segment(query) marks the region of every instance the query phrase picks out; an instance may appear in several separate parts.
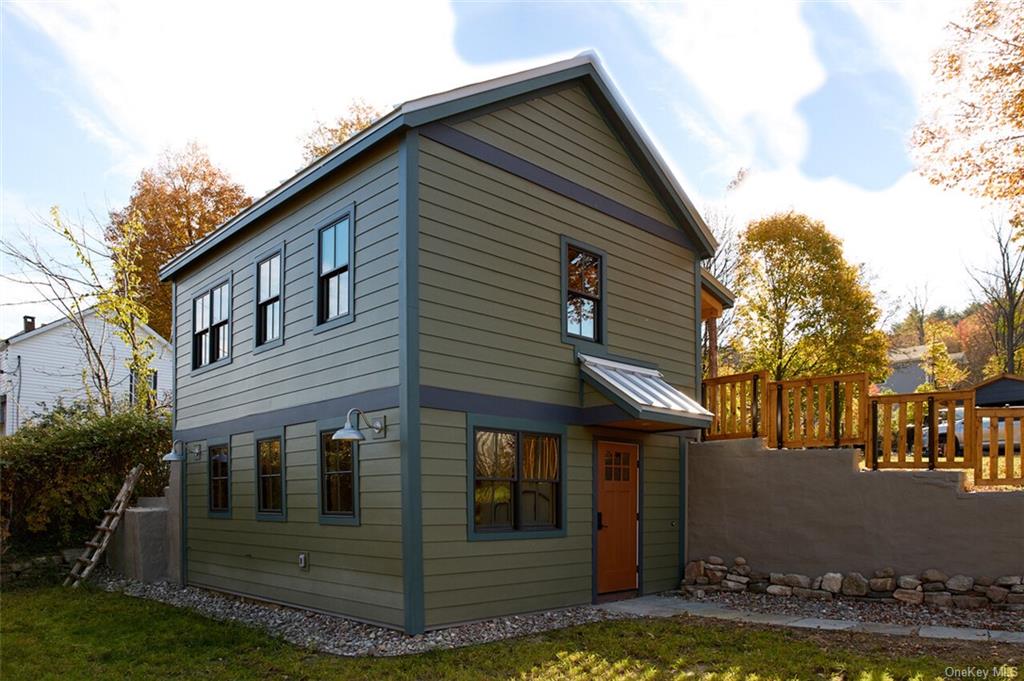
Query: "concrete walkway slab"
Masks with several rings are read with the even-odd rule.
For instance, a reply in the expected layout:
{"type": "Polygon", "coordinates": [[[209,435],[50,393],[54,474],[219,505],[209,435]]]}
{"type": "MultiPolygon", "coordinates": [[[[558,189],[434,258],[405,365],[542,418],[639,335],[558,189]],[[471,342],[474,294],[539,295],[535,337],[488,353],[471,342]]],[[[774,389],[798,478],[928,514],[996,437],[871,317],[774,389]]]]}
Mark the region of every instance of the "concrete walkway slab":
{"type": "Polygon", "coordinates": [[[1024,644],[1024,632],[1014,632],[954,627],[930,626],[917,627],[873,622],[864,622],[745,611],[711,602],[693,601],[667,596],[651,595],[593,606],[601,609],[642,617],[668,618],[684,614],[728,621],[830,631],[851,631],[876,634],[902,636],[918,636],[926,638],[972,641],[988,641],[1024,644]]]}
{"type": "Polygon", "coordinates": [[[980,629],[936,626],[921,626],[918,632],[919,636],[927,638],[978,641],[989,640],[989,630],[980,629]]]}

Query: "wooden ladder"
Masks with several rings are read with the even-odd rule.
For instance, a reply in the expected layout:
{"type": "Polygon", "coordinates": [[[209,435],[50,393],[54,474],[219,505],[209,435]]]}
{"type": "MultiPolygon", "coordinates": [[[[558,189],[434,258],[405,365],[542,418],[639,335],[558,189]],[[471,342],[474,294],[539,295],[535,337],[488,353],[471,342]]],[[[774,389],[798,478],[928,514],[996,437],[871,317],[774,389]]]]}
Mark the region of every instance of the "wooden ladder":
{"type": "Polygon", "coordinates": [[[100,524],[96,526],[96,532],[90,541],[85,542],[86,547],[82,555],[76,560],[63,584],[67,586],[77,587],[80,583],[86,579],[98,563],[121,519],[129,501],[133,490],[143,470],[143,465],[139,464],[130,470],[111,508],[104,511],[104,517],[100,524]]]}

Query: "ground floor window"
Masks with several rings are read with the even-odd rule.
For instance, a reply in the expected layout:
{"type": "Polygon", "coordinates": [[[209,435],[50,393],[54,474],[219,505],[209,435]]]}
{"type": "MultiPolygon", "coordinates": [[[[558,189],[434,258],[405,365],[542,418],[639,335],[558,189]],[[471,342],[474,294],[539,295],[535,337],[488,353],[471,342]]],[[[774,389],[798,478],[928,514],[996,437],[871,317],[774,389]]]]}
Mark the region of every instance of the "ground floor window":
{"type": "Polygon", "coordinates": [[[480,532],[556,529],[560,528],[561,440],[559,435],[490,428],[476,428],[474,432],[474,457],[473,464],[474,528],[480,532]]]}
{"type": "Polygon", "coordinates": [[[284,509],[283,490],[283,462],[282,439],[278,437],[257,440],[257,477],[258,481],[257,490],[258,512],[262,514],[282,514],[284,509]]]}
{"type": "Polygon", "coordinates": [[[230,495],[230,447],[226,445],[216,445],[208,447],[209,465],[209,511],[216,513],[225,513],[229,511],[230,495]]]}
{"type": "Polygon", "coordinates": [[[353,442],[333,439],[333,429],[320,433],[320,455],[321,515],[329,517],[354,517],[356,500],[355,487],[355,447],[353,442]]]}

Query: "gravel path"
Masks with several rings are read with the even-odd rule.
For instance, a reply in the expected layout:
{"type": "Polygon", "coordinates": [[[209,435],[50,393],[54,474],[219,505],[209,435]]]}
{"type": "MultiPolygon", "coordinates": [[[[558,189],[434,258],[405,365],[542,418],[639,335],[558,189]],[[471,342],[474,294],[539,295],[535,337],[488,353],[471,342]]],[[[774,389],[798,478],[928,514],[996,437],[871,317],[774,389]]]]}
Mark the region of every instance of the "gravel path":
{"type": "Polygon", "coordinates": [[[410,636],[394,630],[358,622],[346,618],[244,599],[194,587],[186,587],[165,583],[146,584],[123,579],[110,571],[96,572],[94,583],[104,590],[157,601],[176,606],[190,608],[205,616],[218,620],[238,622],[259,628],[290,643],[318,651],[345,656],[391,656],[420,653],[436,649],[447,649],[496,641],[593,622],[630,618],[630,615],[608,612],[587,606],[554,610],[535,614],[503,617],[410,636]]]}
{"type": "Polygon", "coordinates": [[[933,626],[960,627],[1014,631],[1024,631],[1024,612],[994,609],[979,609],[975,610],[931,607],[878,600],[865,600],[841,598],[828,602],[791,597],[783,597],[745,592],[740,593],[709,592],[699,598],[683,594],[678,596],[690,600],[710,602],[759,613],[860,621],[911,626],[933,626]]]}

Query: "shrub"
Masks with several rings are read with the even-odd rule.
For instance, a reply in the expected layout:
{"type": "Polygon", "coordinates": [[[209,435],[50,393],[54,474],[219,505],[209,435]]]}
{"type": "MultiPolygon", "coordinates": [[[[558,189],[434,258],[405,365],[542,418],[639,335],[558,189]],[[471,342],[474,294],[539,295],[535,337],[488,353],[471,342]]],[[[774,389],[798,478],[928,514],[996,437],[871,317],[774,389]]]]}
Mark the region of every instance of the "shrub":
{"type": "Polygon", "coordinates": [[[159,496],[168,480],[168,465],[160,459],[171,447],[171,418],[166,412],[150,414],[135,410],[125,411],[106,416],[98,414],[83,405],[60,406],[27,424],[14,434],[0,439],[0,513],[5,531],[13,544],[64,544],[79,538],[100,520],[119,490],[128,471],[136,464],[144,464],[144,472],[135,488],[136,496],[159,496]]]}

